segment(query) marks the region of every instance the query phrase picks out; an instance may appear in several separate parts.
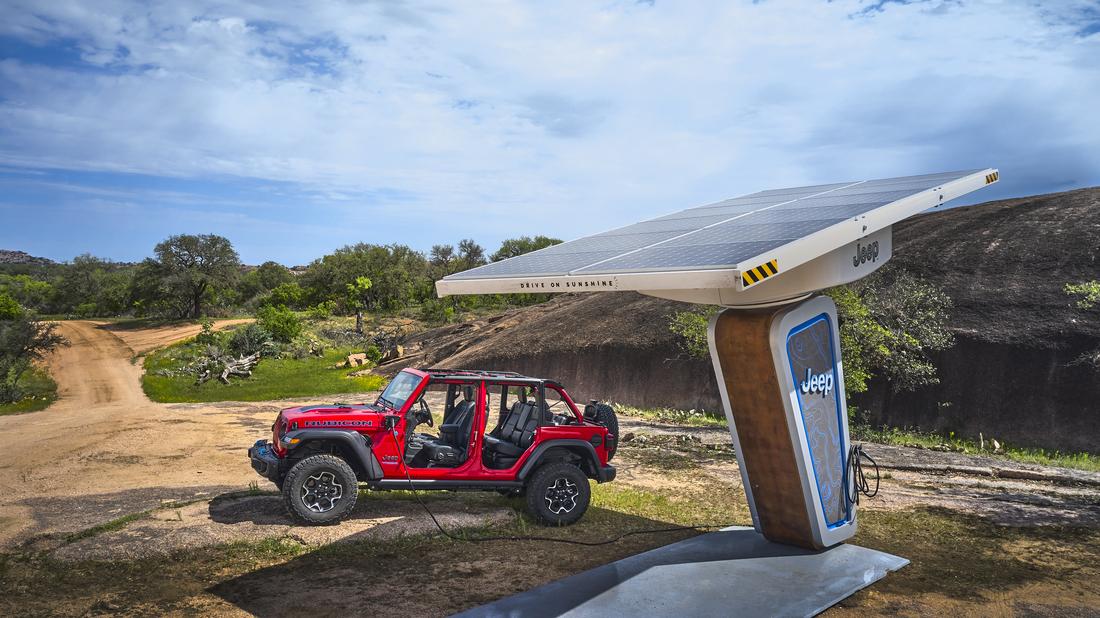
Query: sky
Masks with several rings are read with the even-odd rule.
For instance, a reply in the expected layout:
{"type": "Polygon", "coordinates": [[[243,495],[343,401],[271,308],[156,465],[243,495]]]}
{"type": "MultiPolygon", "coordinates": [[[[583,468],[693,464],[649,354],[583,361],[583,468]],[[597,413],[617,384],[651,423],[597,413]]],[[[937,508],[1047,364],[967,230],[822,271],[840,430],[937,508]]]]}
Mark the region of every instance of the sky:
{"type": "Polygon", "coordinates": [[[471,236],[492,252],[505,237],[544,234],[569,239],[756,190],[997,166],[1002,181],[969,197],[969,202],[1100,186],[1100,1],[923,1],[505,2],[280,2],[0,0],[0,246],[61,261],[83,253],[136,262],[172,233],[216,233],[230,238],[245,263],[304,264],[348,243],[403,243],[420,250],[471,236]]]}

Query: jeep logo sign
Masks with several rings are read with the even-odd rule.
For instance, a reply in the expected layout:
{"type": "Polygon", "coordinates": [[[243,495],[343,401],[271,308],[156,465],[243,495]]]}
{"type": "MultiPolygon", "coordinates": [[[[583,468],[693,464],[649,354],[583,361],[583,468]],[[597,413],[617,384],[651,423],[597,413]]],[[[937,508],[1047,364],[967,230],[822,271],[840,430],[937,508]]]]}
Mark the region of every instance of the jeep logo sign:
{"type": "Polygon", "coordinates": [[[834,383],[834,377],[832,371],[825,373],[814,374],[810,368],[806,368],[806,380],[800,384],[802,394],[815,394],[819,393],[823,396],[827,396],[832,391],[834,383]]]}
{"type": "Polygon", "coordinates": [[[863,245],[857,241],[856,245],[855,254],[852,260],[853,267],[858,267],[863,264],[868,262],[875,263],[878,259],[880,250],[878,241],[877,240],[867,245],[863,245]]]}

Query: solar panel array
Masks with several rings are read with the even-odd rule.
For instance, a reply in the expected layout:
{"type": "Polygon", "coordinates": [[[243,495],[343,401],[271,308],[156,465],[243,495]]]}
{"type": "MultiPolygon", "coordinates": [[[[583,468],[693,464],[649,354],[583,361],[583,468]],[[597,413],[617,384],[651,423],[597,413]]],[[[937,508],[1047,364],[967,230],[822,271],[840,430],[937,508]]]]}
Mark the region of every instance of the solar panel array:
{"type": "Polygon", "coordinates": [[[980,171],[964,171],[763,191],[671,214],[569,242],[448,276],[447,280],[483,279],[687,270],[730,269],[748,258],[755,257],[845,220],[980,171]]]}

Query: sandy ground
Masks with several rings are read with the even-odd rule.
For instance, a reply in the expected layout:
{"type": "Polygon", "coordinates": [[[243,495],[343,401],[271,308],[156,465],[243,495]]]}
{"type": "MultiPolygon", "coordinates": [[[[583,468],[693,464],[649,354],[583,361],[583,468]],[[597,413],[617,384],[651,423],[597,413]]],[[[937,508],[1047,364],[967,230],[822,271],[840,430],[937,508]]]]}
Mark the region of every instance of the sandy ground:
{"type": "Polygon", "coordinates": [[[140,387],[141,366],[135,355],[198,333],[198,326],[178,326],[131,330],[85,321],[62,321],[60,330],[73,344],[56,352],[48,362],[59,387],[59,401],[44,412],[0,417],[0,439],[6,453],[0,464],[0,548],[23,544],[34,538],[69,534],[124,515],[154,508],[167,501],[185,501],[246,488],[258,479],[247,462],[245,448],[266,434],[277,411],[289,403],[155,404],[146,397],[140,387]]]}

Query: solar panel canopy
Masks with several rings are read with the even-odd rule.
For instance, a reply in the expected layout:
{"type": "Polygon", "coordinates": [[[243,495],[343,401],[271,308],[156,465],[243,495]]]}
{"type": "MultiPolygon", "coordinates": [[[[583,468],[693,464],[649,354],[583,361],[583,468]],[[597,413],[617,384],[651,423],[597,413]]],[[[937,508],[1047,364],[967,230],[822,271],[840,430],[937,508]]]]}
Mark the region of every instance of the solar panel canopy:
{"type": "Polygon", "coordinates": [[[447,276],[436,283],[439,295],[492,293],[633,290],[669,297],[691,298],[661,291],[713,289],[727,289],[727,296],[759,286],[775,289],[797,283],[806,292],[836,284],[819,275],[820,282],[803,277],[786,277],[787,285],[775,285],[801,266],[828,255],[886,229],[887,243],[891,224],[997,181],[999,172],[990,168],[873,180],[864,180],[762,191],[665,215],[447,276]]]}

